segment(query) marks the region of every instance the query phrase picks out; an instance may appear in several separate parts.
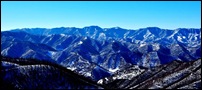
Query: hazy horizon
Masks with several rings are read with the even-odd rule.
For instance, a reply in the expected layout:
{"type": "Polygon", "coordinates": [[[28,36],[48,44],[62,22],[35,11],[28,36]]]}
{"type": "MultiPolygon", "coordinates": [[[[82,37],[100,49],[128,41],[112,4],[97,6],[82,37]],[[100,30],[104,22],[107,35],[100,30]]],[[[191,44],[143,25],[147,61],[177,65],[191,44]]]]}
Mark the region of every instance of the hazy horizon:
{"type": "MultiPolygon", "coordinates": [[[[43,27],[35,27],[35,28],[15,28],[15,29],[10,29],[10,30],[3,30],[3,31],[10,31],[10,30],[15,30],[15,29],[35,29],[35,28],[40,28],[43,29],[43,27]]],[[[118,27],[123,29],[127,29],[127,30],[139,30],[139,29],[149,28],[149,27],[138,28],[138,29],[128,29],[128,28],[122,28],[122,27],[118,27]]],[[[54,29],[54,28],[73,28],[73,27],[53,27],[53,28],[45,28],[45,29],[54,29]]],[[[181,27],[180,28],[175,28],[175,29],[160,28],[160,27],[156,27],[161,29],[165,29],[165,30],[176,30],[176,29],[180,29],[181,27]]],[[[116,27],[109,27],[109,28],[104,28],[99,26],[98,27],[102,28],[102,29],[116,28],[116,27]]],[[[79,28],[81,29],[86,27],[90,27],[90,26],[85,26],[85,27],[74,27],[74,28],[79,28]]],[[[186,28],[186,29],[201,29],[201,28],[186,28]]],[[[97,25],[91,25],[91,26],[97,26],[97,25]]],[[[183,27],[182,27],[183,28],[183,27]]],[[[2,30],[1,31],[2,31],[2,30]]]]}

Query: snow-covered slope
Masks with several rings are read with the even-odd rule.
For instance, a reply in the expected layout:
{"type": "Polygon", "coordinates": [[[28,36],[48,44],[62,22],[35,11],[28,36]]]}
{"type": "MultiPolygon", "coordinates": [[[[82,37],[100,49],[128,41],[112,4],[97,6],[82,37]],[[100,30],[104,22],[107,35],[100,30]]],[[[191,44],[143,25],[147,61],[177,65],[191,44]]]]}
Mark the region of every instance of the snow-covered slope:
{"type": "Polygon", "coordinates": [[[133,66],[128,68],[126,68],[123,70],[121,70],[113,75],[114,76],[106,77],[104,78],[99,80],[97,83],[102,84],[115,89],[200,89],[201,87],[201,59],[197,59],[199,60],[188,62],[186,62],[174,61],[168,64],[163,65],[153,68],[141,68],[137,66],[133,66]]]}

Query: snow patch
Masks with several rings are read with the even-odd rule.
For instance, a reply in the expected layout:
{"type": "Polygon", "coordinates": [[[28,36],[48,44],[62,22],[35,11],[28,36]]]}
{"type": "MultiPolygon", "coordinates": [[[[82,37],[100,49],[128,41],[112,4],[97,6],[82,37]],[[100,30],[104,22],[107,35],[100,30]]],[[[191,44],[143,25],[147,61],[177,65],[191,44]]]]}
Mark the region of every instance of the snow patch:
{"type": "Polygon", "coordinates": [[[177,36],[177,40],[181,42],[182,42],[182,38],[179,36],[177,36]]]}
{"type": "Polygon", "coordinates": [[[102,40],[105,40],[106,39],[106,35],[104,33],[100,33],[98,38],[102,40]]]}
{"type": "Polygon", "coordinates": [[[74,71],[76,68],[77,67],[67,67],[67,69],[74,71]]]}
{"type": "Polygon", "coordinates": [[[119,70],[119,68],[113,69],[110,68],[109,71],[112,72],[117,72],[115,71],[119,70]]]}
{"type": "Polygon", "coordinates": [[[55,55],[57,53],[53,51],[48,51],[48,55],[51,56],[55,55]]]}
{"type": "Polygon", "coordinates": [[[23,54],[22,57],[27,56],[27,54],[34,52],[33,50],[29,50],[23,54]]]}
{"type": "Polygon", "coordinates": [[[7,48],[2,51],[1,50],[1,55],[8,55],[8,50],[9,50],[11,46],[7,48]]]}
{"type": "Polygon", "coordinates": [[[147,44],[142,43],[144,44],[140,44],[140,47],[142,47],[146,45],[147,44]]]}
{"type": "Polygon", "coordinates": [[[84,75],[86,76],[90,76],[91,78],[91,74],[92,73],[88,72],[84,75]]]}
{"type": "Polygon", "coordinates": [[[88,39],[86,38],[88,37],[84,37],[84,40],[88,39]]]}
{"type": "Polygon", "coordinates": [[[83,42],[81,41],[77,44],[83,44],[83,42]]]}
{"type": "Polygon", "coordinates": [[[160,49],[159,44],[153,44],[152,47],[154,51],[156,51],[160,49]]]}
{"type": "Polygon", "coordinates": [[[147,38],[151,33],[148,29],[146,33],[146,34],[142,37],[147,38]]]}
{"type": "Polygon", "coordinates": [[[97,82],[99,84],[103,84],[103,80],[102,79],[97,82]]]}
{"type": "MultiPolygon", "coordinates": [[[[118,72],[119,74],[112,77],[113,80],[120,79],[127,79],[131,80],[134,76],[135,77],[145,71],[144,69],[140,69],[139,66],[135,66],[131,68],[130,69],[118,72]]],[[[106,80],[107,82],[108,79],[103,80],[105,81],[106,80]]]]}
{"type": "Polygon", "coordinates": [[[60,34],[61,36],[65,36],[65,34],[60,34]]]}
{"type": "Polygon", "coordinates": [[[127,31],[124,35],[124,38],[126,38],[130,32],[131,31],[127,31]]]}

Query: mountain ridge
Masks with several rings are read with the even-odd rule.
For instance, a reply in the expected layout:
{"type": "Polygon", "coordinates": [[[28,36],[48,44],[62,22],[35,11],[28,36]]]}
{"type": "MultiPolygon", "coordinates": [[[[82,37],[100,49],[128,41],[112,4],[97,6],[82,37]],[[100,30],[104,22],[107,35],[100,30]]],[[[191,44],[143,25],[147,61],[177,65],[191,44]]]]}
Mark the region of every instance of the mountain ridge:
{"type": "Polygon", "coordinates": [[[151,27],[138,30],[134,31],[130,30],[126,30],[121,28],[110,28],[107,30],[94,26],[92,27],[86,27],[82,29],[70,28],[56,28],[49,30],[37,28],[37,29],[20,30],[8,31],[1,32],[1,54],[5,56],[13,56],[25,58],[33,57],[33,58],[50,60],[55,61],[59,64],[69,68],[76,71],[81,74],[85,74],[93,79],[93,77],[97,76],[96,80],[97,80],[115,72],[119,69],[123,68],[128,65],[138,65],[144,67],[151,67],[157,66],[171,62],[173,60],[191,61],[194,59],[201,58],[201,29],[184,29],[184,28],[177,30],[165,30],[155,27],[151,27]],[[93,72],[93,74],[86,74],[86,72],[91,73],[93,72]],[[106,74],[102,76],[101,72],[106,74]],[[23,42],[28,42],[32,44],[29,44],[23,42]]]}

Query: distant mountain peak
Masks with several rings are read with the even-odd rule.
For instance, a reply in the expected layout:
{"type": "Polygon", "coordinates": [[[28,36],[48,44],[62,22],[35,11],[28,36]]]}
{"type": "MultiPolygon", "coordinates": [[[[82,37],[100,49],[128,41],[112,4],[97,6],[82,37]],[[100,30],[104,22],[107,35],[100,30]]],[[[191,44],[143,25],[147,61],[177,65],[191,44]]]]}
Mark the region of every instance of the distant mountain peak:
{"type": "Polygon", "coordinates": [[[86,28],[101,28],[101,27],[94,25],[89,26],[83,27],[86,28]]]}
{"type": "Polygon", "coordinates": [[[147,27],[147,29],[161,29],[158,27],[147,27]]]}

